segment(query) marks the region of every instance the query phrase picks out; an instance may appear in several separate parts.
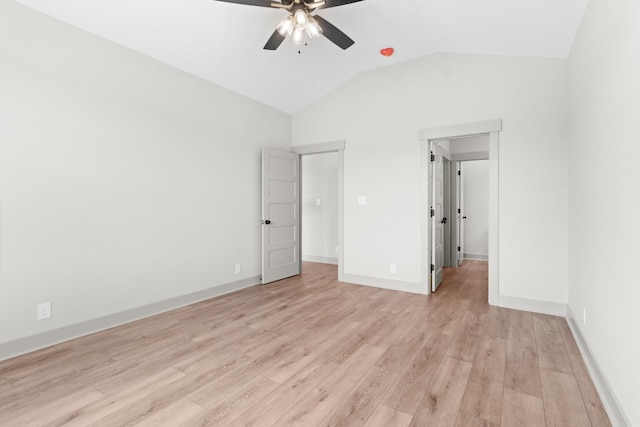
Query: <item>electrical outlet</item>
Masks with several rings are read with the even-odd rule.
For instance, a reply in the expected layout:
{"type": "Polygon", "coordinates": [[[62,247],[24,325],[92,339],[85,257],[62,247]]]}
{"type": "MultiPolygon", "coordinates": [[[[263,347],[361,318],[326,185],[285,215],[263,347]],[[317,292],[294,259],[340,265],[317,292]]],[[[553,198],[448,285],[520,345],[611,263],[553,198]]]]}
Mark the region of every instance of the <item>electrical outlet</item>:
{"type": "Polygon", "coordinates": [[[583,325],[586,325],[586,309],[587,308],[583,307],[583,325]]]}
{"type": "Polygon", "coordinates": [[[240,264],[236,264],[235,267],[235,272],[236,274],[240,274],[242,271],[242,265],[240,264]]]}
{"type": "Polygon", "coordinates": [[[394,274],[398,273],[397,272],[396,264],[390,264],[390,273],[394,274]]]}
{"type": "Polygon", "coordinates": [[[46,319],[51,318],[52,313],[51,304],[50,302],[48,302],[44,303],[38,304],[37,309],[37,320],[42,320],[46,319]]]}
{"type": "Polygon", "coordinates": [[[338,254],[339,254],[339,247],[337,246],[335,246],[335,253],[338,254]]]}

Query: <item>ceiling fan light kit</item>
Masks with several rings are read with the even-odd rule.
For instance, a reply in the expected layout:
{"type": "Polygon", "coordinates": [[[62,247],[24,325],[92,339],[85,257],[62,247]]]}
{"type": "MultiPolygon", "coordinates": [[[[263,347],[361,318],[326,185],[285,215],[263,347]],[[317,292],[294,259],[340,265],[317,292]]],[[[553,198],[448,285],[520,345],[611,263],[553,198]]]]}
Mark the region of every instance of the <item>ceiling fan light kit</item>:
{"type": "Polygon", "coordinates": [[[344,50],[354,44],[353,40],[327,20],[317,15],[312,16],[311,12],[319,9],[340,6],[361,1],[363,0],[323,0],[307,2],[303,0],[282,0],[278,2],[267,0],[216,0],[224,2],[281,9],[287,10],[290,14],[279,23],[264,47],[265,50],[276,50],[287,37],[291,37],[294,44],[299,45],[303,43],[308,39],[313,39],[323,35],[333,43],[344,50]]]}
{"type": "Polygon", "coordinates": [[[290,15],[283,19],[278,25],[277,30],[279,34],[285,38],[292,35],[292,41],[296,44],[302,44],[308,36],[309,39],[318,38],[322,33],[322,29],[318,23],[307,11],[300,8],[295,11],[293,15],[290,15]]]}

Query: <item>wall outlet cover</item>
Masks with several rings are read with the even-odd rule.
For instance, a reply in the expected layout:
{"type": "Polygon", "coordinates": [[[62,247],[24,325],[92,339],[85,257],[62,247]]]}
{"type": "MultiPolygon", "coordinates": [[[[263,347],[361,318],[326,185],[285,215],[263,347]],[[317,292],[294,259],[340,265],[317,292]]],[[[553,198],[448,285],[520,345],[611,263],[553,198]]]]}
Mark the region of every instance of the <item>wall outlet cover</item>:
{"type": "Polygon", "coordinates": [[[45,302],[47,303],[42,303],[37,305],[37,320],[42,320],[46,319],[51,318],[52,312],[51,307],[51,303],[49,302],[45,302]]]}

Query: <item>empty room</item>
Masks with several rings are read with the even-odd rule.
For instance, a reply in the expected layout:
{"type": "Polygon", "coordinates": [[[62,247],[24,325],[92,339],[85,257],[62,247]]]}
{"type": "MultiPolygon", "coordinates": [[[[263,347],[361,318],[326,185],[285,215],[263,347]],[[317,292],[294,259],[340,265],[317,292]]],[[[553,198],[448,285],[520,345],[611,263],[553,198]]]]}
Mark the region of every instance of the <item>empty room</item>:
{"type": "Polygon", "coordinates": [[[640,128],[640,3],[632,0],[404,0],[163,0],[0,0],[0,426],[321,426],[640,426],[638,398],[640,347],[640,285],[635,269],[640,231],[636,213],[640,205],[640,128]]]}

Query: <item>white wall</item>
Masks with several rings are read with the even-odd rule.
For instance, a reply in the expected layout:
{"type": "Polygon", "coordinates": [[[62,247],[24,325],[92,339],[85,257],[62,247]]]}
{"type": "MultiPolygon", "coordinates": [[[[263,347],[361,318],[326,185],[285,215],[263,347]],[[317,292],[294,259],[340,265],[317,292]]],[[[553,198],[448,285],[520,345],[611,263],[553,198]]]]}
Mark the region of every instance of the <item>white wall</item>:
{"type": "Polygon", "coordinates": [[[301,157],[302,169],[302,260],[320,262],[337,263],[336,247],[338,246],[338,152],[331,152],[321,154],[305,155],[301,157]]]}
{"type": "Polygon", "coordinates": [[[260,146],[289,149],[291,141],[291,116],[267,107],[5,0],[0,3],[0,326],[0,344],[80,322],[260,275],[260,146]],[[53,302],[53,319],[36,322],[36,304],[47,301],[53,302]],[[235,263],[243,263],[243,274],[234,274],[235,263]]]}
{"type": "Polygon", "coordinates": [[[465,161],[461,162],[461,170],[463,178],[463,215],[467,217],[464,221],[464,258],[487,260],[488,256],[489,218],[489,160],[477,160],[475,161],[465,161]]]}
{"type": "Polygon", "coordinates": [[[353,79],[293,117],[293,145],[301,145],[326,140],[345,140],[344,261],[345,274],[397,281],[415,289],[420,289],[421,247],[420,224],[421,165],[418,133],[419,129],[501,118],[504,126],[500,136],[500,252],[499,269],[500,291],[502,295],[561,303],[567,303],[567,216],[568,77],[566,60],[447,54],[438,54],[364,73],[353,79]],[[368,205],[357,206],[357,196],[368,196],[368,205]],[[397,263],[397,274],[388,273],[390,263],[397,263]],[[531,259],[545,268],[532,268],[531,259]]]}
{"type": "Polygon", "coordinates": [[[628,418],[629,425],[640,426],[640,407],[638,403],[638,386],[640,382],[640,281],[637,274],[638,252],[637,243],[640,239],[640,223],[637,218],[640,207],[640,169],[636,166],[640,153],[640,128],[638,122],[640,106],[640,3],[630,0],[591,0],[570,57],[571,125],[569,207],[569,304],[583,335],[628,418]],[[583,324],[583,309],[586,309],[586,324],[583,324]]]}

